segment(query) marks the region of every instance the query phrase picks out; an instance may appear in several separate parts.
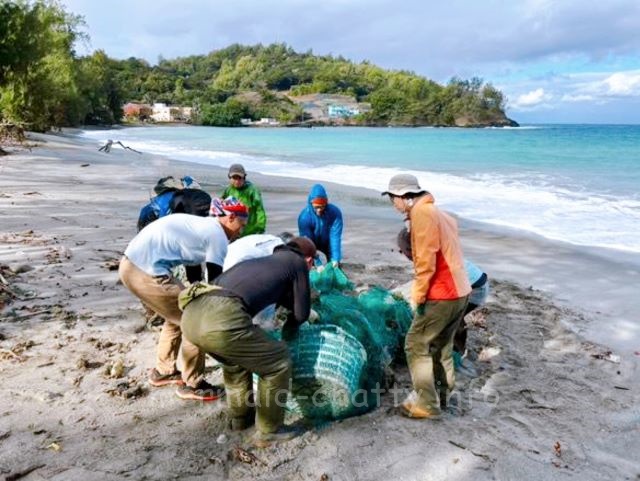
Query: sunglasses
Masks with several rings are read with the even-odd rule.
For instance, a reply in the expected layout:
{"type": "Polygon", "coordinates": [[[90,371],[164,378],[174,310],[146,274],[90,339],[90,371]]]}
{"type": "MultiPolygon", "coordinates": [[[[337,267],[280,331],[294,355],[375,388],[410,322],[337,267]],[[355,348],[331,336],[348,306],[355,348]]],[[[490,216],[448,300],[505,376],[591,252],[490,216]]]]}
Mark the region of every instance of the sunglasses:
{"type": "Polygon", "coordinates": [[[242,180],[246,177],[239,175],[232,175],[228,178],[235,180],[242,180]]]}

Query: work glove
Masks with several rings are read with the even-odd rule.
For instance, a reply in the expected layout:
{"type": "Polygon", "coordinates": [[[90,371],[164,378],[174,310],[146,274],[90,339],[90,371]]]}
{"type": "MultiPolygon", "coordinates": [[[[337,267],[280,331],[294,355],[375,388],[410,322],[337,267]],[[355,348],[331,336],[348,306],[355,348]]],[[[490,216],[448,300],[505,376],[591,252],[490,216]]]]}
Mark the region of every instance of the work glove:
{"type": "Polygon", "coordinates": [[[293,338],[298,334],[299,325],[294,316],[292,312],[289,311],[285,322],[282,327],[282,340],[288,340],[293,338]]]}
{"type": "Polygon", "coordinates": [[[410,301],[410,306],[413,313],[417,315],[424,315],[425,309],[425,303],[418,304],[413,300],[410,301]]]}
{"type": "Polygon", "coordinates": [[[320,316],[319,315],[314,309],[311,309],[310,312],[309,316],[308,321],[310,324],[314,324],[320,320],[320,316]]]}

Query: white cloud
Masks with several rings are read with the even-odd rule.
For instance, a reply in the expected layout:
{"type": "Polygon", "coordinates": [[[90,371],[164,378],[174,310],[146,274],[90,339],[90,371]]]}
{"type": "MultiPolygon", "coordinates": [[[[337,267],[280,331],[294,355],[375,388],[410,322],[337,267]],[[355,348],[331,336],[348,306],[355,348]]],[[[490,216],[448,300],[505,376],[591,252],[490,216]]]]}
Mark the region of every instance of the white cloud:
{"type": "Polygon", "coordinates": [[[514,102],[512,103],[512,107],[517,108],[531,108],[539,106],[551,100],[552,96],[546,93],[543,88],[538,88],[534,90],[524,94],[518,96],[514,102]]]}
{"type": "Polygon", "coordinates": [[[604,88],[604,93],[613,96],[640,96],[640,72],[634,71],[636,72],[618,72],[611,75],[602,81],[602,85],[604,88]]]}
{"type": "Polygon", "coordinates": [[[564,94],[561,98],[560,100],[564,102],[587,102],[595,100],[593,99],[595,98],[591,95],[583,94],[564,94]]]}

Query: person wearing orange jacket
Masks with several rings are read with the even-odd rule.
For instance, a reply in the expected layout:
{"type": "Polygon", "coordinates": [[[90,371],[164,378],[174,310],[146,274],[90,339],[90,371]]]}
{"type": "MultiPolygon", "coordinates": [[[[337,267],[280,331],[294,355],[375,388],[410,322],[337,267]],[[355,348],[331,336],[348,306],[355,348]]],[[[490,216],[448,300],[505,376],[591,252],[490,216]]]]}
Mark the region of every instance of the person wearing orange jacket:
{"type": "Polygon", "coordinates": [[[381,195],[388,195],[394,208],[409,220],[414,270],[414,278],[411,295],[411,303],[414,310],[414,317],[405,341],[405,352],[412,380],[414,391],[400,406],[400,413],[408,417],[423,419],[436,418],[441,414],[441,408],[446,406],[447,396],[454,386],[455,379],[453,355],[453,338],[465,311],[471,289],[465,269],[456,220],[437,208],[433,196],[420,186],[416,177],[409,174],[398,174],[390,179],[388,190],[381,195]]]}

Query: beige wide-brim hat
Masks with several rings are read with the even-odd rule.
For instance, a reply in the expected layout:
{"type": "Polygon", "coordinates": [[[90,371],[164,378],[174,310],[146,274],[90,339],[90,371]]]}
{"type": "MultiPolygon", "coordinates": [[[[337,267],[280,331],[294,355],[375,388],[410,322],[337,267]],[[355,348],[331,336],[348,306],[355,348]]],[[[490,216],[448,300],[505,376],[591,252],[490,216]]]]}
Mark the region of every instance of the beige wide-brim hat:
{"type": "Polygon", "coordinates": [[[418,194],[426,192],[425,189],[421,188],[416,177],[410,174],[397,174],[390,179],[387,191],[383,192],[381,195],[387,195],[402,196],[408,194],[418,194]]]}

